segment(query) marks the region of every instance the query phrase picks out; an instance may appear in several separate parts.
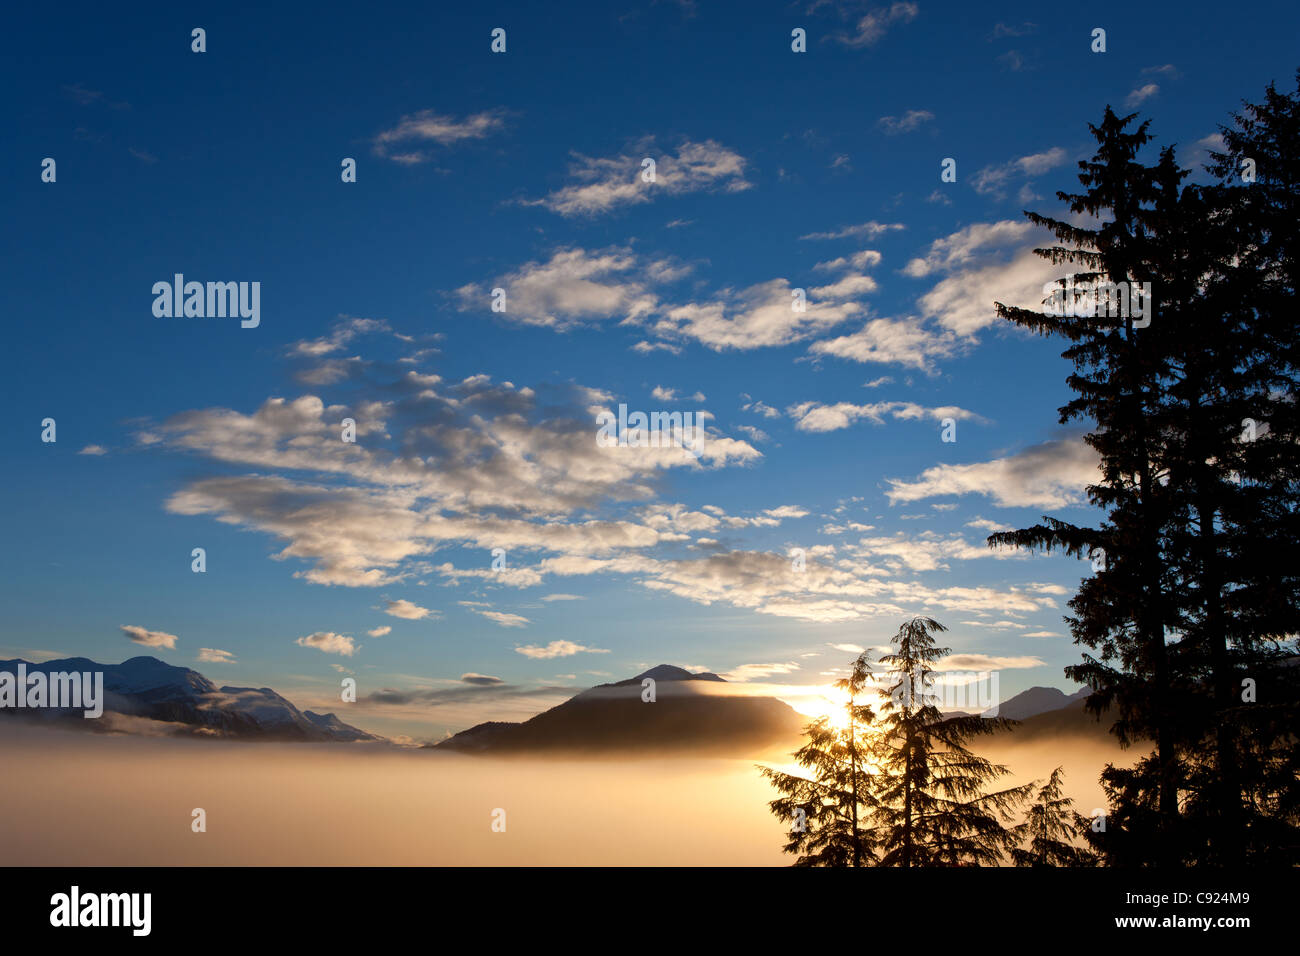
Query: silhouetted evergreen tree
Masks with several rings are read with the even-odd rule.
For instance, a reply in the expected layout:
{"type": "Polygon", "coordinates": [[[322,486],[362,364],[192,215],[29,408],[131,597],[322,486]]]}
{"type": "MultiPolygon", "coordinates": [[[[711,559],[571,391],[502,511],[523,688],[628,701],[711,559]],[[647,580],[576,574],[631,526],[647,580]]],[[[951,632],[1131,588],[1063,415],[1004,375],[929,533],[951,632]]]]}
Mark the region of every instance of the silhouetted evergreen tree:
{"type": "Polygon", "coordinates": [[[1090,829],[1091,821],[1073,809],[1073,800],[1064,796],[1062,785],[1063,768],[1057,767],[1048,780],[1037,792],[1029,806],[1025,822],[1016,828],[1016,833],[1029,842],[1027,846],[1013,849],[1011,855],[1014,865],[1024,867],[1079,867],[1096,866],[1098,856],[1088,848],[1076,844],[1075,838],[1090,829]]]}
{"type": "Polygon", "coordinates": [[[1193,615],[1187,630],[1208,698],[1201,736],[1188,747],[1189,778],[1184,809],[1195,844],[1189,863],[1300,863],[1300,777],[1295,733],[1300,721],[1294,637],[1300,630],[1300,569],[1292,556],[1300,527],[1300,419],[1296,403],[1300,374],[1300,317],[1296,309],[1298,235],[1300,231],[1300,73],[1295,93],[1281,95],[1271,83],[1261,104],[1247,104],[1222,131],[1225,152],[1213,154],[1211,169],[1221,182],[1180,203],[1190,250],[1209,258],[1189,314],[1206,330],[1189,343],[1177,403],[1185,415],[1195,538],[1185,557],[1197,573],[1188,574],[1193,615]]]}
{"type": "Polygon", "coordinates": [[[862,866],[871,864],[877,857],[872,833],[861,825],[865,816],[874,806],[871,775],[867,768],[864,737],[875,717],[870,705],[859,702],[873,678],[866,652],[855,659],[850,676],[834,684],[848,694],[843,726],[823,715],[804,730],[808,741],[793,755],[797,763],[812,773],[807,777],[760,766],[759,770],[784,796],[768,804],[775,815],[792,823],[791,838],[783,849],[798,856],[794,866],[862,866]]]}
{"type": "Polygon", "coordinates": [[[1029,795],[1032,784],[990,792],[987,785],[1009,771],[968,750],[967,741],[1009,725],[1010,721],[976,716],[944,717],[935,704],[932,665],[951,650],[936,645],[932,634],[947,630],[933,619],[918,617],[904,623],[893,640],[894,651],[879,660],[894,676],[872,737],[871,760],[875,773],[872,779],[875,797],[869,831],[880,852],[878,866],[929,866],[997,865],[1016,844],[1015,831],[1007,826],[1016,807],[1029,795]]]}
{"type": "MultiPolygon", "coordinates": [[[[1145,316],[1136,315],[1135,303],[1094,314],[1069,314],[1070,309],[1032,310],[997,304],[998,315],[1038,333],[1064,337],[1069,343],[1063,354],[1076,369],[1066,380],[1077,396],[1059,410],[1062,424],[1080,419],[1092,426],[1084,440],[1099,453],[1100,479],[1087,488],[1088,499],[1106,515],[1097,529],[1081,527],[1047,517],[1037,526],[989,536],[990,545],[1060,550],[1073,556],[1094,558],[1094,570],[1069,604],[1075,615],[1067,619],[1076,643],[1086,648],[1082,663],[1065,669],[1068,676],[1093,688],[1088,706],[1095,714],[1116,706],[1113,730],[1124,745],[1146,738],[1155,741],[1155,754],[1140,764],[1141,786],[1155,787],[1154,814],[1143,831],[1128,833],[1143,844],[1136,854],[1143,860],[1171,862],[1178,856],[1180,772],[1177,727],[1188,689],[1179,667],[1177,643],[1167,640],[1177,621],[1174,575],[1165,559],[1165,534],[1173,502],[1162,456],[1162,390],[1168,377],[1167,338],[1174,333],[1161,302],[1167,290],[1151,266],[1159,260],[1156,202],[1160,195],[1161,176],[1177,175],[1177,169],[1147,167],[1136,158],[1149,139],[1147,122],[1129,130],[1134,116],[1118,117],[1107,107],[1100,126],[1089,126],[1099,146],[1092,160],[1079,162],[1082,193],[1056,193],[1083,224],[1027,213],[1028,219],[1052,232],[1061,244],[1035,252],[1056,264],[1069,263],[1081,267],[1071,278],[1074,284],[1126,283],[1129,290],[1150,282],[1154,301],[1145,302],[1145,316]]],[[[1108,766],[1112,786],[1123,789],[1134,785],[1122,778],[1133,771],[1108,766]]]]}

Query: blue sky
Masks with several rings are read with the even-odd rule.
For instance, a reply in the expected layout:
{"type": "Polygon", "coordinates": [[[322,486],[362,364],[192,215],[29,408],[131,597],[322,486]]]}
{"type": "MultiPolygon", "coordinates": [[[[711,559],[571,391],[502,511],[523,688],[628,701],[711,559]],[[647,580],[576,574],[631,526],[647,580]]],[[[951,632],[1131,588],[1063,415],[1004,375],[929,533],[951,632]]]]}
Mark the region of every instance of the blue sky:
{"type": "Polygon", "coordinates": [[[992,299],[1028,304],[1056,270],[1035,260],[1022,208],[1057,213],[1105,104],[1142,111],[1191,164],[1235,106],[1294,73],[1297,17],[1290,3],[1260,3],[1230,17],[1205,3],[1182,4],[1175,15],[1131,4],[979,7],[921,1],[889,4],[507,4],[466,13],[375,5],[292,13],[227,7],[17,10],[5,35],[8,345],[3,648],[7,655],[81,654],[109,662],[148,652],[234,685],[272,686],[304,705],[336,709],[340,673],[355,674],[363,701],[344,717],[379,731],[431,738],[481,719],[525,716],[579,688],[663,662],[708,668],[758,688],[826,684],[860,647],[881,646],[908,615],[926,612],[950,626],[956,666],[998,668],[1004,697],[1034,684],[1067,685],[1060,668],[1078,658],[1061,618],[1086,565],[1067,558],[989,553],[984,535],[1049,513],[1082,522],[1091,459],[1055,414],[1067,397],[1059,346],[1000,326],[992,299]],[[597,447],[595,413],[622,403],[632,410],[710,413],[703,451],[597,447]],[[235,318],[156,318],[151,287],[178,272],[190,280],[260,282],[261,325],[245,330],[235,318]],[[359,422],[354,446],[339,439],[344,416],[359,422]],[[40,442],[42,419],[57,420],[57,443],[40,442]],[[192,548],[206,548],[207,573],[191,572],[192,548]],[[506,312],[491,312],[491,288],[507,289],[506,312]],[[191,52],[191,28],[206,29],[207,52],[191,52]],[[807,53],[790,51],[793,28],[807,30],[807,53]],[[939,181],[943,158],[956,159],[957,182],[939,181]],[[494,27],[506,29],[506,53],[489,51],[494,27]],[[357,182],[340,181],[343,158],[357,160],[357,182]],[[1107,52],[1090,52],[1094,27],[1106,29],[1107,52]],[[957,441],[941,442],[942,419],[955,418],[957,441]],[[58,163],[55,183],[39,178],[45,156],[58,163]],[[506,572],[492,570],[492,547],[506,549],[506,572]],[[641,181],[643,158],[656,160],[656,182],[641,181]]]}

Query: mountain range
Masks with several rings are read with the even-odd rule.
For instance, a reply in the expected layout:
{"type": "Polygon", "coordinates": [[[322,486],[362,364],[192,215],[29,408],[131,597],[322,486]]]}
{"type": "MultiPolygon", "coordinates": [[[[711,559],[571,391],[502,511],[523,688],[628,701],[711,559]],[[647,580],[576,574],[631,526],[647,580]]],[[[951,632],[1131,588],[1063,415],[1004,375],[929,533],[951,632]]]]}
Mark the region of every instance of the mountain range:
{"type": "MultiPolygon", "coordinates": [[[[539,752],[618,754],[680,750],[720,753],[737,753],[797,742],[809,718],[774,697],[748,693],[714,673],[695,673],[665,663],[628,679],[593,687],[523,722],[484,721],[427,748],[468,753],[513,754],[539,752]],[[643,700],[645,679],[654,680],[655,701],[643,700]]],[[[28,672],[104,672],[104,719],[84,720],[80,710],[0,708],[0,714],[25,715],[28,719],[57,720],[87,730],[141,732],[295,741],[375,742],[386,739],[342,722],[336,715],[303,711],[270,688],[217,686],[199,672],[140,655],[118,664],[101,664],[85,658],[66,658],[37,663],[16,660],[0,661],[0,671],[15,672],[21,663],[28,672]]],[[[1087,689],[1068,695],[1053,687],[1031,687],[1000,704],[997,716],[1028,722],[1021,731],[1032,734],[1042,714],[1053,714],[1047,724],[1062,731],[1081,722],[1087,689]]]]}
{"type": "Polygon", "coordinates": [[[1063,709],[1090,696],[1092,690],[1085,688],[1069,695],[1054,687],[1035,686],[1012,697],[998,706],[995,716],[1015,720],[1024,720],[1040,714],[1063,709]]]}
{"type": "Polygon", "coordinates": [[[356,742],[384,739],[344,723],[334,715],[301,710],[270,688],[218,687],[199,672],[147,656],[138,656],[117,664],[101,664],[85,658],[66,658],[34,663],[18,660],[0,661],[0,670],[15,673],[20,663],[28,672],[104,672],[104,718],[85,720],[80,709],[0,710],[0,714],[22,715],[34,719],[67,721],[87,730],[122,730],[137,726],[129,718],[159,722],[159,726],[173,733],[279,740],[356,742]]]}
{"type": "MultiPolygon", "coordinates": [[[[512,753],[558,751],[599,753],[676,749],[735,751],[797,741],[809,718],[776,698],[729,693],[716,685],[735,687],[714,673],[693,673],[671,665],[660,665],[630,679],[596,686],[524,722],[483,722],[432,746],[442,749],[471,753],[512,753]],[[656,700],[651,705],[641,698],[646,677],[656,681],[656,700]]],[[[1071,695],[1050,687],[1033,687],[1002,703],[998,714],[1016,721],[1071,707],[1089,695],[1086,689],[1071,695]]]]}

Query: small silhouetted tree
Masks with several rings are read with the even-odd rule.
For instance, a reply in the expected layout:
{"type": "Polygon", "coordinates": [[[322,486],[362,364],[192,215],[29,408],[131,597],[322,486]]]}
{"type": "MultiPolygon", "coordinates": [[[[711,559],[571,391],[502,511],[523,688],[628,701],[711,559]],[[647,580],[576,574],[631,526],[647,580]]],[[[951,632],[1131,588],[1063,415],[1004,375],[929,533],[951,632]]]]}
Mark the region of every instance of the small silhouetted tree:
{"type": "Polygon", "coordinates": [[[894,650],[878,662],[890,668],[893,679],[872,739],[874,802],[869,829],[873,845],[879,845],[879,865],[904,867],[933,866],[996,865],[1017,843],[1015,830],[1009,826],[1015,809],[1029,796],[1032,784],[989,792],[988,785],[1009,770],[973,753],[966,745],[970,739],[1010,725],[1011,721],[977,716],[945,717],[936,705],[937,697],[932,693],[934,664],[951,650],[936,645],[932,634],[947,630],[933,619],[918,617],[904,623],[892,641],[894,650]]]}
{"type": "Polygon", "coordinates": [[[1062,784],[1063,768],[1057,767],[1048,780],[1037,792],[1028,809],[1026,820],[1017,830],[1027,842],[1027,846],[1017,847],[1011,851],[1012,862],[1018,867],[1080,867],[1095,866],[1098,858],[1091,850],[1074,842],[1074,838],[1090,829],[1091,821],[1073,809],[1073,799],[1064,796],[1062,784]]]}
{"type": "Polygon", "coordinates": [[[838,725],[826,715],[805,727],[806,743],[793,755],[797,763],[810,772],[806,777],[762,766],[758,769],[783,796],[769,804],[774,815],[791,823],[790,840],[783,849],[798,856],[794,866],[862,866],[871,864],[877,856],[871,832],[861,824],[874,805],[871,777],[864,759],[868,751],[863,739],[875,717],[869,705],[860,701],[873,677],[865,651],[854,662],[850,676],[834,684],[848,694],[843,725],[838,725]]]}

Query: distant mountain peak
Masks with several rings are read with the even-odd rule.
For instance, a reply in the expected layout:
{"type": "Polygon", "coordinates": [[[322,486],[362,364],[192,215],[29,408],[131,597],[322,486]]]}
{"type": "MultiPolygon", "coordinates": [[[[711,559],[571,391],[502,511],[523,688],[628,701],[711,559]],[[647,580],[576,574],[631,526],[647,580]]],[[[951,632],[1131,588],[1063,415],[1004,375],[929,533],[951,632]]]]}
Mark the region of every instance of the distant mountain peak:
{"type": "Polygon", "coordinates": [[[997,709],[997,716],[1014,720],[1023,720],[1040,714],[1062,709],[1079,700],[1086,698],[1092,692],[1086,687],[1073,694],[1067,695],[1057,687],[1034,686],[1000,703],[997,709]]]}
{"type": "Polygon", "coordinates": [[[798,739],[806,720],[786,703],[773,697],[725,694],[700,685],[726,681],[714,673],[693,673],[676,665],[660,664],[632,678],[595,686],[521,723],[497,721],[479,724],[430,746],[469,753],[551,751],[618,753],[678,750],[742,753],[752,748],[793,745],[798,739]],[[660,685],[653,701],[642,695],[641,684],[648,677],[660,685]]]}
{"type": "Polygon", "coordinates": [[[695,673],[674,665],[666,664],[660,664],[630,679],[639,682],[646,678],[650,678],[658,682],[663,681],[707,680],[721,682],[725,680],[712,672],[705,672],[695,673]]]}

